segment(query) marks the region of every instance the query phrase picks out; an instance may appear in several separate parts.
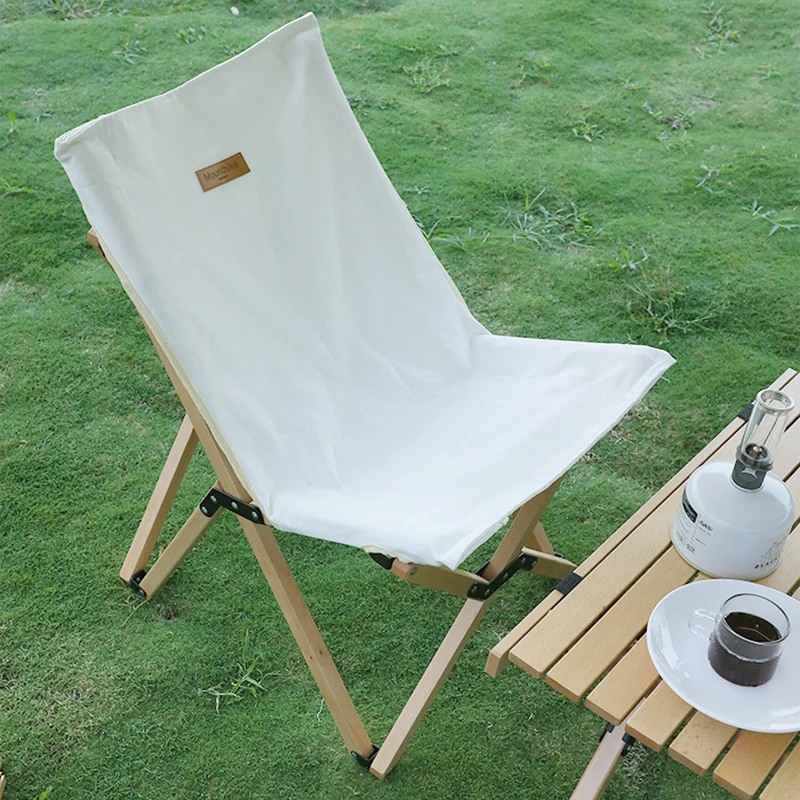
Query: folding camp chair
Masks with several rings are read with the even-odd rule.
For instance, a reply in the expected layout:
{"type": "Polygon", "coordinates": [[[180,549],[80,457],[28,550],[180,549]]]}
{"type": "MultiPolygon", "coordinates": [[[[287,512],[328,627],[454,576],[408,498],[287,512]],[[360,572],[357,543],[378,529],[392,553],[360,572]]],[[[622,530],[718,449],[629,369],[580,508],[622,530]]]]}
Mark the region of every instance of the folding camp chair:
{"type": "Polygon", "coordinates": [[[306,15],[268,36],[245,52],[174,90],[88,123],[60,137],[55,147],[94,228],[89,238],[113,268],[131,298],[187,412],[121,571],[122,578],[150,597],[224,509],[235,512],[350,752],[381,777],[393,767],[501,584],[521,568],[563,579],[575,565],[555,554],[539,520],[565,472],[643,396],[673,361],[667,353],[647,347],[517,339],[492,335],[474,319],[373,155],[332,72],[313,15],[306,15]],[[360,547],[398,577],[468,598],[380,750],[372,744],[273,535],[270,527],[360,547]],[[201,442],[218,480],[149,571],[146,565],[197,443],[201,442]],[[457,566],[500,528],[516,508],[514,521],[486,566],[474,574],[457,566]]]}

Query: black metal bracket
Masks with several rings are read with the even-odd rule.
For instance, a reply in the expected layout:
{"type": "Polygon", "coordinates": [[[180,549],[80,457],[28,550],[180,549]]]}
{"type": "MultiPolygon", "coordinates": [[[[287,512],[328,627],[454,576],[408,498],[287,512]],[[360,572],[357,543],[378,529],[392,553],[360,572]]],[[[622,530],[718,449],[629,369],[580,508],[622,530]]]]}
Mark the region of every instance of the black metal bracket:
{"type": "Polygon", "coordinates": [[[264,524],[264,518],[260,509],[256,506],[245,502],[217,488],[212,488],[200,504],[200,510],[206,517],[211,517],[221,508],[227,509],[244,518],[257,524],[264,524]]]}
{"type": "Polygon", "coordinates": [[[572,572],[565,577],[554,587],[554,591],[558,591],[564,595],[568,594],[583,580],[582,576],[574,572],[572,572]]]}
{"type": "Polygon", "coordinates": [[[385,569],[390,570],[395,559],[382,553],[375,552],[368,554],[372,560],[373,560],[378,564],[385,569]]]}
{"type": "Polygon", "coordinates": [[[351,751],[351,755],[358,765],[366,769],[370,768],[380,749],[380,748],[372,742],[373,750],[371,756],[365,756],[355,751],[351,751]]]}
{"type": "Polygon", "coordinates": [[[141,582],[147,574],[147,569],[141,569],[132,575],[129,581],[129,585],[134,592],[144,598],[148,595],[146,593],[141,586],[141,582]]]}
{"type": "Polygon", "coordinates": [[[745,421],[749,421],[753,411],[755,403],[751,402],[743,408],[736,416],[740,418],[745,421]]]}
{"type": "MultiPolygon", "coordinates": [[[[624,746],[621,752],[621,756],[623,757],[627,755],[636,741],[634,737],[626,732],[621,736],[624,746]]],[[[606,735],[606,734],[611,733],[615,728],[614,723],[608,722],[601,733],[600,740],[601,742],[606,735]]]]}
{"type": "MultiPolygon", "coordinates": [[[[534,554],[521,553],[492,579],[487,583],[474,582],[467,591],[467,598],[481,600],[486,600],[520,570],[531,571],[536,564],[538,559],[534,554]]],[[[477,574],[481,575],[487,565],[483,565],[477,574]]]]}

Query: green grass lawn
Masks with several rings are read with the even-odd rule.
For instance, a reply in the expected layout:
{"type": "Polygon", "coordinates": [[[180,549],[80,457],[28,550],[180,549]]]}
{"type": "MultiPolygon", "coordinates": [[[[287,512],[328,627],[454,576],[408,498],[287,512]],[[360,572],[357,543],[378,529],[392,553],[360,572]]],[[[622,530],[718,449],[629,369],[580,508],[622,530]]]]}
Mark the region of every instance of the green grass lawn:
{"type": "MultiPolygon", "coordinates": [[[[7,800],[30,800],[52,786],[51,800],[125,798],[567,798],[591,755],[602,727],[595,716],[514,668],[495,681],[482,672],[489,647],[550,590],[545,579],[519,575],[499,596],[394,773],[380,783],[351,762],[251,553],[232,519],[220,522],[156,598],[139,605],[115,577],[181,417],[181,408],[121,286],[85,243],[86,222],[76,196],[51,152],[55,136],[93,117],[166,90],[230,56],[307,9],[317,12],[333,65],[379,158],[478,318],[497,334],[663,345],[679,360],[633,415],[571,472],[544,521],[557,548],[581,561],[761,389],[788,366],[798,367],[800,224],[800,20],[793,5],[770,0],[734,0],[720,12],[695,0],[308,0],[106,0],[0,0],[0,751],[9,780],[7,800]],[[259,683],[237,700],[219,695],[245,672],[259,683]]],[[[280,533],[285,552],[374,740],[381,742],[460,605],[457,599],[399,583],[357,550],[280,533]]],[[[721,788],[639,745],[620,769],[606,796],[611,800],[728,798],[721,788]]],[[[167,526],[173,532],[212,482],[210,468],[198,457],[167,526]]]]}

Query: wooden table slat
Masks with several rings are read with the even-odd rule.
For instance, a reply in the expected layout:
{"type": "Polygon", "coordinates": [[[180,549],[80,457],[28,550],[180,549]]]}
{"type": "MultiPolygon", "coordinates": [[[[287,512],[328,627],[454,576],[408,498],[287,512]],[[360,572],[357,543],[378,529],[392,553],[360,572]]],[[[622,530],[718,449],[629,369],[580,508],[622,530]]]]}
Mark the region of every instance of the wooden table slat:
{"type": "Polygon", "coordinates": [[[788,475],[797,467],[797,454],[800,453],[800,424],[792,424],[787,427],[782,436],[775,454],[773,470],[778,474],[788,475]]]}
{"type": "Polygon", "coordinates": [[[699,712],[695,712],[670,746],[669,751],[670,756],[698,774],[702,775],[706,773],[737,734],[738,729],[713,719],[699,712]]]}
{"type": "MultiPolygon", "coordinates": [[[[513,662],[537,677],[541,677],[670,545],[669,528],[681,498],[680,485],[676,483],[674,491],[648,516],[635,528],[636,536],[628,535],[588,573],[577,587],[551,610],[511,651],[510,657],[513,662]]],[[[736,420],[725,429],[728,438],[721,443],[715,451],[704,447],[704,460],[692,459],[695,468],[707,460],[732,459],[739,441],[740,420],[736,420]]],[[[800,413],[800,376],[795,375],[782,388],[797,401],[790,422],[794,421],[800,413]]],[[[777,380],[772,387],[781,388],[777,380]]]]}
{"type": "Polygon", "coordinates": [[[547,674],[547,682],[573,700],[577,700],[585,694],[596,680],[614,664],[637,637],[645,630],[650,614],[655,606],[666,594],[690,580],[697,571],[683,559],[674,548],[669,548],[636,582],[586,633],[547,674]]]}
{"type": "MultiPolygon", "coordinates": [[[[713,780],[742,800],[751,800],[769,775],[795,737],[794,733],[772,735],[744,731],[714,771],[713,780]]],[[[800,796],[800,784],[795,788],[800,796]]]]}
{"type": "Polygon", "coordinates": [[[627,725],[627,731],[635,738],[655,750],[661,750],[688,716],[692,713],[692,707],[680,698],[662,681],[656,687],[633,715],[627,725]]]}
{"type": "Polygon", "coordinates": [[[795,746],[787,758],[780,766],[771,780],[760,796],[760,800],[798,800],[798,787],[800,787],[800,746],[795,746]]]}
{"type": "Polygon", "coordinates": [[[619,725],[660,680],[659,675],[654,666],[648,652],[646,633],[635,644],[592,691],[585,700],[586,706],[612,724],[619,725]]]}

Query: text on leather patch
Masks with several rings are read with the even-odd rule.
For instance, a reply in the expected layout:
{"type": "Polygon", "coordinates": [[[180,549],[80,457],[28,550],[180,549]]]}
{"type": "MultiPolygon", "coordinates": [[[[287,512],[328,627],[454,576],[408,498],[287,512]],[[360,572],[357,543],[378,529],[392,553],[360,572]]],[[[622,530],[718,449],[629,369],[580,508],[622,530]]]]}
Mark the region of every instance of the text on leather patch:
{"type": "Polygon", "coordinates": [[[248,173],[250,169],[240,151],[229,157],[196,171],[197,177],[204,192],[208,191],[248,173]]]}

